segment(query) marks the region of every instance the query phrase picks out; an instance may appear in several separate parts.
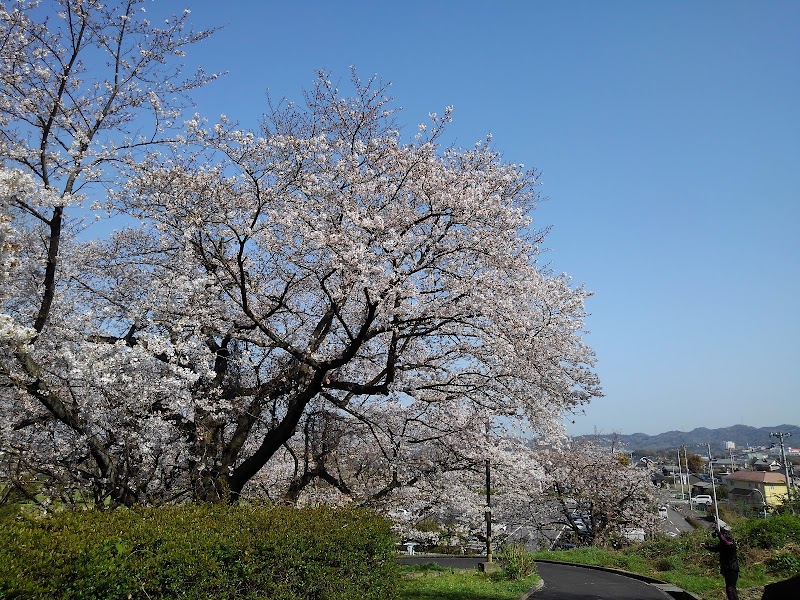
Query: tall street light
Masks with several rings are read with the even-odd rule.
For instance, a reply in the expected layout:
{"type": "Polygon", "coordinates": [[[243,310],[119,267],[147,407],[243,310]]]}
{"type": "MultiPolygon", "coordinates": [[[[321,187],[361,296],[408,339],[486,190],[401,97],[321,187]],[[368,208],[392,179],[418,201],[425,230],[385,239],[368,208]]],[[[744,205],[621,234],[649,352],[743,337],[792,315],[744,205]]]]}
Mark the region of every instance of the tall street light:
{"type": "MultiPolygon", "coordinates": [[[[787,489],[787,502],[791,507],[791,481],[789,477],[788,463],[786,459],[783,438],[791,436],[791,432],[771,432],[768,436],[778,438],[781,451],[782,462],[784,469],[785,478],[787,489]]],[[[792,507],[792,514],[794,514],[794,510],[792,507]]]]}
{"type": "Polygon", "coordinates": [[[686,445],[683,446],[684,453],[684,457],[686,465],[687,477],[687,481],[688,495],[689,505],[691,508],[691,483],[689,477],[689,467],[687,449],[686,445]]]}
{"type": "Polygon", "coordinates": [[[760,489],[756,488],[755,487],[753,491],[757,491],[761,498],[762,502],[763,517],[767,519],[767,504],[764,495],[761,491],[760,489]]]}
{"type": "Polygon", "coordinates": [[[716,484],[714,475],[713,464],[713,460],[711,452],[710,443],[708,445],[708,453],[709,463],[711,478],[713,498],[714,505],[715,511],[715,522],[718,532],[720,528],[719,519],[719,515],[716,492],[716,484]]]}

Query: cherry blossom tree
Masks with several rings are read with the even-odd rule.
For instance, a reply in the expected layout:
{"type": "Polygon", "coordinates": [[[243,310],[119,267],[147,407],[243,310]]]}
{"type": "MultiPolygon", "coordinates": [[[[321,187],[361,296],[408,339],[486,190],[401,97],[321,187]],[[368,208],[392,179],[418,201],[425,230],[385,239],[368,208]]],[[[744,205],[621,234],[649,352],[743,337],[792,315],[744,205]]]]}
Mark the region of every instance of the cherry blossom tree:
{"type": "Polygon", "coordinates": [[[657,531],[656,512],[656,491],[646,470],[625,463],[617,452],[590,442],[578,444],[574,442],[567,447],[549,450],[541,459],[546,472],[544,497],[549,499],[549,516],[540,522],[544,525],[556,525],[572,531],[576,538],[584,540],[588,544],[600,544],[621,539],[624,531],[633,528],[653,532],[657,531]]]}
{"type": "Polygon", "coordinates": [[[210,79],[202,72],[186,81],[161,71],[162,61],[208,33],[184,33],[185,14],[154,33],[133,2],[105,5],[66,1],[56,23],[37,23],[19,6],[3,12],[2,146],[3,258],[2,373],[5,447],[60,485],[90,485],[96,497],[123,503],[162,501],[181,494],[207,501],[233,500],[272,477],[283,498],[298,499],[320,482],[343,495],[372,503],[400,491],[423,489],[434,473],[467,473],[477,458],[462,456],[487,417],[520,421],[543,436],[557,430],[563,414],[599,394],[591,350],[582,342],[585,290],[537,262],[543,235],[532,229],[531,212],[537,201],[536,173],[506,162],[488,139],[466,150],[442,145],[451,110],[431,115],[412,137],[402,133],[385,83],[353,77],[347,94],[322,73],[302,103],[272,103],[259,129],[249,132],[223,117],[213,127],[196,115],[179,137],[164,135],[179,117],[173,99],[210,79]],[[136,223],[104,240],[78,241],[64,215],[99,183],[108,184],[105,208],[136,223]],[[378,451],[370,462],[350,451],[365,439],[378,451]],[[123,174],[111,182],[107,167],[113,163],[123,174]],[[91,64],[82,57],[90,50],[101,53],[91,64]]]}
{"type": "Polygon", "coordinates": [[[123,500],[130,491],[122,481],[125,459],[111,433],[115,425],[86,404],[87,398],[103,396],[103,388],[91,389],[79,370],[97,357],[84,345],[97,324],[78,303],[81,248],[74,242],[81,223],[67,218],[69,209],[79,213],[85,199],[102,191],[111,180],[116,165],[134,161],[137,151],[162,142],[188,100],[186,94],[214,78],[200,71],[183,78],[180,60],[186,47],[207,37],[210,31],[193,32],[187,26],[188,11],[157,26],[148,21],[144,0],[101,2],[90,0],[62,0],[47,2],[12,2],[0,4],[0,286],[0,328],[3,413],[3,452],[31,471],[63,485],[75,477],[123,500]]]}
{"type": "Polygon", "coordinates": [[[474,546],[485,540],[486,460],[490,463],[493,520],[497,526],[495,540],[523,526],[536,527],[542,514],[544,472],[538,461],[539,451],[530,442],[530,432],[518,432],[497,422],[487,427],[487,418],[458,406],[420,405],[415,408],[395,406],[392,418],[373,416],[368,427],[343,415],[309,413],[314,419],[304,422],[301,435],[294,436],[288,443],[286,451],[277,453],[249,484],[267,497],[296,503],[361,504],[388,513],[395,521],[400,536],[405,540],[450,546],[474,546]],[[419,414],[419,409],[437,414],[419,414]]]}
{"type": "Polygon", "coordinates": [[[488,454],[485,436],[479,433],[484,427],[476,415],[453,403],[410,403],[406,405],[388,400],[379,404],[373,403],[362,413],[350,407],[348,411],[334,411],[324,405],[309,408],[296,435],[285,444],[280,457],[274,457],[260,473],[253,485],[260,485],[270,495],[292,503],[324,500],[329,503],[352,502],[366,506],[397,507],[394,496],[401,490],[428,488],[432,484],[438,484],[447,473],[475,470],[488,454]]]}
{"type": "Polygon", "coordinates": [[[127,184],[113,199],[115,206],[146,225],[115,237],[105,248],[104,272],[95,276],[85,302],[108,312],[127,333],[117,341],[150,347],[154,357],[192,373],[190,414],[164,405],[164,417],[180,422],[192,445],[195,496],[206,498],[238,497],[245,485],[291,439],[310,407],[351,414],[368,424],[390,405],[455,403],[470,410],[529,420],[535,429],[555,427],[564,413],[598,393],[591,352],[580,339],[586,292],[536,264],[540,238],[530,232],[529,213],[537,198],[534,174],[507,163],[485,142],[467,150],[441,148],[439,140],[451,115],[433,116],[413,140],[405,143],[392,114],[384,83],[353,78],[354,96],[346,97],[322,74],[303,107],[287,102],[271,108],[260,131],[243,131],[224,120],[212,128],[195,119],[185,142],[136,165],[127,184]]]}

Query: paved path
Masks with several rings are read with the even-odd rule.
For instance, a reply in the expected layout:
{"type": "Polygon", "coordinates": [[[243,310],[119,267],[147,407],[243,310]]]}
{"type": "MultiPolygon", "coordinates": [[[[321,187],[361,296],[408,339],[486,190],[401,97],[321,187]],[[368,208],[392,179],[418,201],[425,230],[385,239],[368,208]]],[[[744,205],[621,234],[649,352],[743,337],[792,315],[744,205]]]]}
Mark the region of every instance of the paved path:
{"type": "MultiPolygon", "coordinates": [[[[544,581],[544,587],[533,595],[532,600],[668,600],[672,597],[662,590],[643,582],[613,573],[571,565],[537,562],[537,570],[544,581]]],[[[476,567],[485,558],[477,557],[414,556],[401,558],[400,562],[407,564],[421,564],[433,562],[446,567],[467,569],[476,567]]]]}
{"type": "Polygon", "coordinates": [[[613,573],[570,565],[537,562],[537,570],[545,582],[544,588],[534,594],[533,600],[662,600],[671,599],[670,595],[659,589],[643,582],[613,573]]]}

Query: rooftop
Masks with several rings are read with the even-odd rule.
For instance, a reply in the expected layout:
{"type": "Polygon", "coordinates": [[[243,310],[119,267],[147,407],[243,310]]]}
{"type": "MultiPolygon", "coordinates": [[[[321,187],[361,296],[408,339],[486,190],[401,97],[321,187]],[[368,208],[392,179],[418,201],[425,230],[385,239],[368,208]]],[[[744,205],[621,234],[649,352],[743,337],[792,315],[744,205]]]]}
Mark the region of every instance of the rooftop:
{"type": "Polygon", "coordinates": [[[782,473],[763,471],[738,471],[725,476],[726,479],[734,481],[747,481],[774,484],[785,484],[786,480],[782,473]]]}

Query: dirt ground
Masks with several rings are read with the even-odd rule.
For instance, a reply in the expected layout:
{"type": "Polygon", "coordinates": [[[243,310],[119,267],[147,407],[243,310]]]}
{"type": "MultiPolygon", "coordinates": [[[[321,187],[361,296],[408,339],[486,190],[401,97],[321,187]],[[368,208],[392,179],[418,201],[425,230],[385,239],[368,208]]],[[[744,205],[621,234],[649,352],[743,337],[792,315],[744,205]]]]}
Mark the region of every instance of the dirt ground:
{"type": "MultiPolygon", "coordinates": [[[[740,600],[761,600],[764,591],[764,587],[755,587],[751,588],[742,588],[738,589],[739,596],[740,600]]],[[[726,600],[726,596],[723,590],[721,597],[720,595],[720,600],[726,600]]]]}

